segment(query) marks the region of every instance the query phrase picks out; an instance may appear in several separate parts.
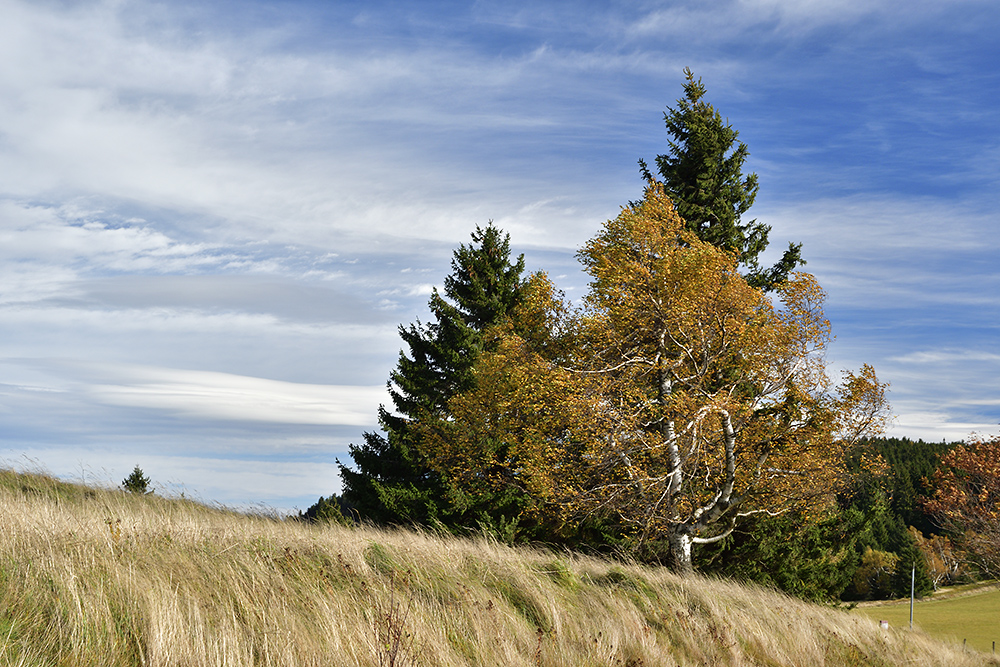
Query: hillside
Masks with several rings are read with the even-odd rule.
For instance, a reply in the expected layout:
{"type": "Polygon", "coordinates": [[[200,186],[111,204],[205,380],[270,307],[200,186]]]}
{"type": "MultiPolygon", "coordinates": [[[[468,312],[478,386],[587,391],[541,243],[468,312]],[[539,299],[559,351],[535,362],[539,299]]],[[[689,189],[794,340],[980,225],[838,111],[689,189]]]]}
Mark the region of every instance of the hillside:
{"type": "Polygon", "coordinates": [[[0,665],[233,665],[542,665],[547,666],[770,665],[1000,665],[983,654],[967,653],[904,630],[882,630],[871,619],[797,601],[776,593],[703,578],[680,579],[666,571],[541,550],[513,549],[488,540],[461,540],[414,532],[315,526],[238,514],[193,503],[69,485],[45,476],[0,472],[0,665]]]}

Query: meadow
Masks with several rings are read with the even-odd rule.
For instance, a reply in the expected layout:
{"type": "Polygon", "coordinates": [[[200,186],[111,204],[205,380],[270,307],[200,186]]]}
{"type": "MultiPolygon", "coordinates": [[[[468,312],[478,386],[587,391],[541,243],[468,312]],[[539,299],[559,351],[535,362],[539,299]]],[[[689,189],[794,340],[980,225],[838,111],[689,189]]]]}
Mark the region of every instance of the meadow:
{"type": "MultiPolygon", "coordinates": [[[[964,644],[969,648],[992,654],[995,643],[1000,645],[1000,589],[993,585],[965,592],[957,591],[940,596],[914,601],[914,627],[932,637],[960,646],[964,644]]],[[[909,628],[910,605],[908,600],[860,607],[855,611],[873,619],[887,621],[895,628],[909,628]]]]}
{"type": "Polygon", "coordinates": [[[806,603],[773,591],[700,577],[681,578],[665,570],[545,549],[504,546],[489,538],[461,539],[416,531],[321,525],[237,513],[184,500],[72,485],[41,474],[0,473],[0,666],[349,666],[456,665],[633,667],[715,665],[1000,665],[989,655],[968,651],[895,626],[886,632],[865,615],[806,603]]]}

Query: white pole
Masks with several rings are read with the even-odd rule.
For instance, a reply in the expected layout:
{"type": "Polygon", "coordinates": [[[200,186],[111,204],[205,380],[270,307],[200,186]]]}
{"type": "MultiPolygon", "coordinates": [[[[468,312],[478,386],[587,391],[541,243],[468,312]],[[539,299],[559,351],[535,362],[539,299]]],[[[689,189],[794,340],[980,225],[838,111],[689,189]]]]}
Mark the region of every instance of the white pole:
{"type": "Polygon", "coordinates": [[[915,578],[915,564],[914,564],[911,571],[911,588],[910,611],[910,629],[912,629],[913,623],[913,610],[914,600],[915,578]]]}

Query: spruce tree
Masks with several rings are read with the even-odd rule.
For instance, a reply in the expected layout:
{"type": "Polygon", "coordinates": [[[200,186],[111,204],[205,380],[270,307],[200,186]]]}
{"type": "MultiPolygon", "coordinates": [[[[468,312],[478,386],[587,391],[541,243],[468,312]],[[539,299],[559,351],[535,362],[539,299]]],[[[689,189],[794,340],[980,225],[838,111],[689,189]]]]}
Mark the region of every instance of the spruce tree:
{"type": "Polygon", "coordinates": [[[340,464],[343,487],[342,500],[363,518],[380,524],[437,524],[456,528],[482,508],[472,508],[448,483],[447,478],[431,468],[421,450],[417,420],[446,418],[449,398],[473,386],[472,368],[484,347],[482,332],[514,310],[523,293],[523,255],[511,263],[509,237],[491,224],[484,229],[477,226],[470,245],[462,245],[453,254],[451,274],[444,280],[444,297],[434,290],[428,304],[434,321],[399,327],[399,333],[408,349],[400,352],[399,359],[387,382],[395,413],[380,405],[379,423],[383,432],[365,432],[363,444],[349,447],[356,469],[340,464]]]}
{"type": "MultiPolygon", "coordinates": [[[[673,201],[678,213],[700,239],[737,254],[741,264],[748,269],[747,280],[755,286],[769,289],[783,281],[797,265],[804,262],[800,257],[801,244],[790,244],[780,261],[768,270],[760,267],[756,258],[767,246],[770,227],[755,220],[742,224],[741,216],[753,205],[758,189],[757,174],[742,175],[742,167],[749,154],[746,144],[737,141],[738,133],[704,97],[706,90],[700,79],[696,80],[690,69],[685,68],[685,97],[678,100],[676,108],[668,108],[664,115],[667,130],[671,137],[668,154],[658,155],[655,161],[667,193],[673,201]]],[[[641,173],[648,182],[655,179],[644,161],[639,160],[641,173]]]]}
{"type": "Polygon", "coordinates": [[[153,491],[148,488],[151,480],[147,477],[137,464],[130,475],[123,480],[122,487],[125,491],[140,495],[150,494],[153,491]]]}

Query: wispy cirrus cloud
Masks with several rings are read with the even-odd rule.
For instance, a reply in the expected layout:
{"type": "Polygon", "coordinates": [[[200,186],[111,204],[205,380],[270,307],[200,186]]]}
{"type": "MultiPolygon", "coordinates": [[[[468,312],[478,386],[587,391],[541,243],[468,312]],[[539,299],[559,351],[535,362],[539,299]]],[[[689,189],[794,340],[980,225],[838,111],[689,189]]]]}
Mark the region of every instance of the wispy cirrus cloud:
{"type": "Polygon", "coordinates": [[[97,0],[67,3],[0,0],[0,307],[0,444],[35,453],[63,469],[63,457],[107,456],[121,477],[148,459],[154,477],[188,475],[216,498],[246,498],[244,483],[285,505],[337,490],[333,460],[375,423],[374,408],[337,387],[379,388],[401,349],[395,325],[425,318],[426,296],[447,274],[450,251],[477,225],[493,218],[527,254],[529,269],[548,269],[575,299],[587,284],[572,253],[642,190],[635,162],[667,150],[661,112],[681,94],[683,66],[705,79],[710,98],[741,132],[763,186],[752,214],[772,227],[772,250],[802,240],[809,266],[829,292],[828,309],[839,337],[829,352],[833,369],[872,362],[892,387],[902,435],[949,434],[994,421],[996,293],[992,205],[999,174],[994,29],[999,21],[989,2],[754,0],[637,3],[365,3],[97,0]],[[270,479],[262,458],[284,465],[270,479]],[[198,472],[198,461],[225,474],[198,472]],[[301,473],[302,489],[287,481],[301,473]]]}
{"type": "MultiPolygon", "coordinates": [[[[416,53],[395,47],[379,52],[342,50],[335,42],[306,54],[282,53],[268,36],[246,42],[208,32],[204,38],[179,39],[173,30],[129,20],[128,3],[81,3],[74,11],[52,12],[15,2],[15,26],[30,37],[14,41],[11,71],[33,71],[33,77],[0,76],[9,103],[0,106],[0,120],[8,139],[0,160],[6,191],[16,197],[99,197],[117,208],[133,200],[171,212],[187,239],[205,239],[207,230],[215,230],[214,239],[247,237],[317,244],[352,244],[359,223],[388,243],[421,230],[420,238],[452,239],[473,220],[484,221],[512,207],[505,199],[539,201],[540,192],[513,193],[512,187],[530,187],[530,179],[504,177],[485,168],[484,139],[505,133],[515,145],[536,134],[564,127],[574,119],[555,104],[518,104],[502,99],[513,86],[538,99],[549,90],[553,68],[535,53],[496,59],[472,51],[457,59],[454,51],[422,47],[416,53]],[[466,190],[469,179],[492,180],[487,200],[466,190]],[[428,161],[427,154],[447,139],[455,149],[428,161]]],[[[567,218],[560,209],[543,207],[526,228],[551,229],[546,217],[567,218]]],[[[519,160],[510,149],[490,155],[491,160],[519,160]]],[[[537,240],[552,242],[561,237],[550,233],[537,240]]]]}
{"type": "Polygon", "coordinates": [[[895,357],[888,357],[890,361],[901,363],[926,364],[935,364],[957,362],[989,362],[1000,363],[1000,354],[989,352],[970,350],[935,350],[931,351],[919,351],[895,357]]]}
{"type": "Polygon", "coordinates": [[[191,271],[208,266],[218,266],[228,259],[218,254],[222,247],[217,244],[181,242],[144,220],[125,217],[102,209],[82,208],[71,202],[58,206],[33,204],[6,200],[0,202],[0,256],[9,263],[18,261],[47,262],[72,267],[86,267],[91,263],[107,271],[137,271],[156,269],[165,272],[191,271]]]}
{"type": "Polygon", "coordinates": [[[901,0],[880,0],[869,2],[854,0],[728,0],[710,5],[691,1],[657,3],[630,26],[630,32],[642,36],[667,34],[688,37],[699,42],[714,42],[741,39],[750,31],[775,38],[803,37],[816,30],[833,27],[860,26],[864,30],[880,30],[889,23],[899,28],[926,23],[940,17],[945,17],[952,21],[988,8],[986,0],[964,0],[945,6],[933,1],[905,2],[901,0]]]}
{"type": "Polygon", "coordinates": [[[370,425],[380,403],[389,402],[384,386],[366,387],[294,383],[215,372],[143,367],[103,366],[96,374],[102,380],[89,385],[86,391],[94,400],[111,405],[161,410],[196,419],[319,425],[370,425]]]}

